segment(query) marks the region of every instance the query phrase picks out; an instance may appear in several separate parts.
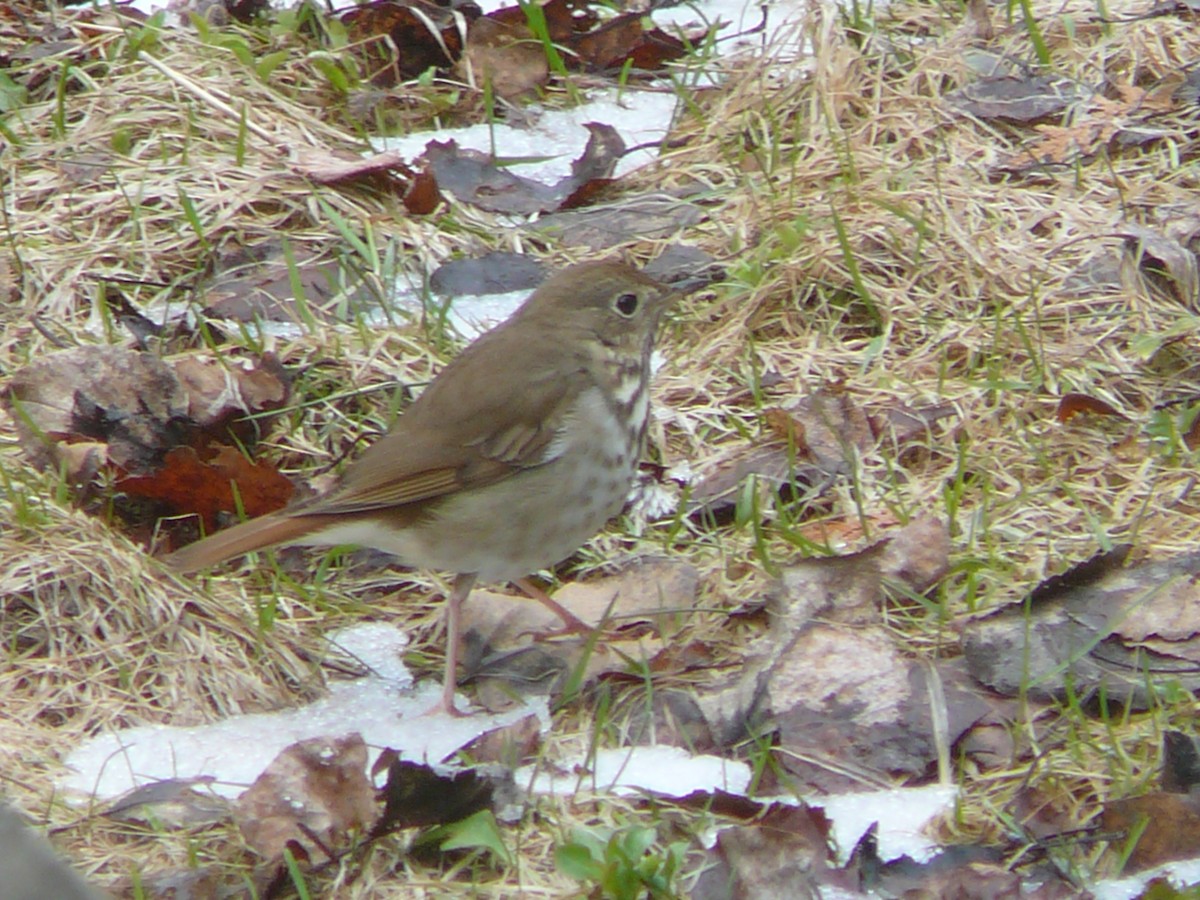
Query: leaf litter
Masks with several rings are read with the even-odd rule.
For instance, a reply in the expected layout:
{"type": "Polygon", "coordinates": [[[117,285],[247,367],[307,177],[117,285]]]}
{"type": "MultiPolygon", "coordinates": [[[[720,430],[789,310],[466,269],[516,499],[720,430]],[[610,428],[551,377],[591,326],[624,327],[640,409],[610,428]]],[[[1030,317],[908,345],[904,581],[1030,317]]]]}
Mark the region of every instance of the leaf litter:
{"type": "MultiPolygon", "coordinates": [[[[1092,553],[1097,537],[1133,530],[1151,561],[1177,558],[1196,538],[1188,470],[1172,458],[1196,400],[1194,368],[1154,369],[1147,347],[1175,347],[1193,290],[1186,235],[1169,245],[1148,238],[1194,211],[1188,169],[1164,151],[1166,133],[1189,159],[1194,124],[1176,97],[1156,94],[1158,122],[1136,121],[1119,92],[1088,108],[1077,132],[1054,134],[943,116],[944,93],[979,76],[967,61],[969,44],[1028,57],[1030,32],[999,28],[977,7],[960,23],[936,8],[900,5],[877,18],[904,46],[866,39],[816,11],[800,18],[812,55],[769,67],[736,57],[719,63],[721,85],[696,92],[661,164],[616,186],[616,196],[702,197],[701,216],[606,236],[643,259],[676,242],[674,226],[725,263],[727,281],[688,301],[665,341],[672,354],[656,385],[655,455],[666,469],[744,444],[768,424],[764,408],[850,382],[866,408],[955,411],[926,421],[904,453],[851,451],[817,503],[747,502],[727,526],[677,518],[670,539],[656,526],[605,533],[554,578],[584,582],[615,559],[663,548],[685,554],[700,572],[696,600],[657,672],[608,673],[562,709],[535,752],[551,763],[578,758],[596,734],[657,727],[657,715],[592,724],[588,714],[638,683],[668,695],[742,668],[747,646],[772,630],[763,600],[777,576],[818,550],[853,568],[860,552],[916,513],[945,512],[953,565],[933,586],[905,578],[865,591],[851,622],[800,622],[765,658],[808,637],[862,629],[898,674],[912,661],[959,657],[961,632],[985,610],[1021,600],[1039,581],[1092,553]],[[1090,415],[1055,421],[1060,398],[1072,393],[1118,399],[1117,409],[1149,411],[1120,436],[1090,415]],[[1136,261],[1128,276],[1078,292],[1070,280],[1101,250],[1115,246],[1136,261]],[[989,181],[1033,146],[1041,163],[989,181]]],[[[54,135],[51,117],[20,123],[22,142],[4,151],[21,164],[11,182],[23,221],[2,261],[11,300],[3,315],[5,376],[57,344],[147,342],[147,331],[125,337],[93,302],[96,283],[125,285],[125,303],[148,320],[202,282],[212,246],[268,244],[280,235],[313,257],[384,220],[407,265],[426,273],[449,257],[505,249],[566,250],[573,227],[543,236],[450,197],[453,229],[410,213],[401,191],[360,183],[312,186],[294,168],[288,147],[359,149],[335,121],[350,110],[294,87],[321,83],[306,54],[291,54],[271,89],[189,34],[158,34],[154,55],[105,53],[130,32],[100,11],[67,18],[52,54],[16,56],[19,88],[46,104],[63,58],[83,68],[105,59],[104,90],[66,90],[71,140],[54,135]],[[187,161],[156,151],[187,133],[187,161]],[[128,185],[143,186],[133,215],[128,185]],[[228,164],[244,139],[246,163],[228,164]]],[[[7,491],[6,645],[27,649],[4,676],[15,684],[9,768],[26,776],[16,795],[29,810],[46,810],[61,749],[88,733],[124,725],[202,720],[243,707],[262,710],[317,687],[313,635],[335,620],[361,618],[364,602],[423,629],[422,647],[435,647],[436,627],[420,603],[381,606],[385,591],[431,592],[429,579],[347,560],[344,579],[308,578],[303,587],[246,565],[208,580],[207,595],[169,579],[103,523],[44,498],[63,496],[51,470],[37,474],[14,456],[7,491]],[[174,665],[169,682],[142,661],[174,665]]],[[[1058,810],[1062,830],[1089,823],[1156,764],[1158,719],[1184,707],[1166,683],[1148,716],[1131,716],[1118,730],[1062,706],[992,707],[1011,730],[1008,754],[963,758],[963,799],[932,831],[945,842],[989,841],[1018,863],[997,815],[1031,786],[1058,810]]],[[[424,317],[410,333],[303,325],[287,335],[252,332],[301,373],[304,396],[336,395],[348,381],[403,403],[394,373],[419,384],[449,354],[424,317]],[[337,377],[311,362],[334,359],[337,377]]],[[[1195,39],[1173,6],[1100,40],[1107,23],[1045,15],[1041,34],[1079,84],[1101,71],[1127,87],[1179,72],[1195,39]]],[[[318,477],[355,443],[347,410],[382,425],[395,410],[359,395],[280,416],[267,439],[284,471],[318,477]]],[[[59,841],[110,885],[119,885],[127,844],[99,823],[55,807],[59,841]]],[[[554,867],[553,839],[525,829],[519,876],[499,862],[474,868],[470,877],[567,893],[581,884],[554,867]]],[[[579,807],[617,835],[645,812],[626,798],[611,797],[579,807]]],[[[387,890],[400,850],[387,863],[330,875],[365,893],[387,890]]],[[[138,863],[159,873],[182,870],[187,854],[164,833],[138,863]]],[[[695,834],[695,822],[659,802],[658,840],[695,834]]],[[[1005,884],[948,856],[941,884],[1005,884]]],[[[954,731],[929,702],[934,756],[954,731]]],[[[862,785],[901,780],[885,766],[850,773],[862,785]]],[[[690,885],[709,853],[691,842],[690,885]]],[[[0,18],[3,39],[26,41],[12,18],[0,18]]],[[[766,708],[791,709],[783,682],[766,708]]],[[[573,811],[552,803],[538,812],[562,820],[573,811]]],[[[238,860],[237,839],[211,845],[238,860]]],[[[3,421],[17,454],[15,418],[3,421]]],[[[732,854],[750,854],[750,832],[732,854]]]]}

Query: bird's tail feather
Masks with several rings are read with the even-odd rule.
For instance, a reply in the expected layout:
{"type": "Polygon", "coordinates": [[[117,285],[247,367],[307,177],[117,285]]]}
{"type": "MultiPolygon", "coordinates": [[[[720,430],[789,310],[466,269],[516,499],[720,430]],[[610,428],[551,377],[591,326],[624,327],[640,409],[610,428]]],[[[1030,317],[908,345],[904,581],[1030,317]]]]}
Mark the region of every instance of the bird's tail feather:
{"type": "Polygon", "coordinates": [[[270,514],[226,529],[180,549],[164,557],[164,563],[179,572],[188,573],[208,567],[237,556],[285,543],[300,543],[298,539],[317,531],[329,522],[320,516],[270,514]]]}

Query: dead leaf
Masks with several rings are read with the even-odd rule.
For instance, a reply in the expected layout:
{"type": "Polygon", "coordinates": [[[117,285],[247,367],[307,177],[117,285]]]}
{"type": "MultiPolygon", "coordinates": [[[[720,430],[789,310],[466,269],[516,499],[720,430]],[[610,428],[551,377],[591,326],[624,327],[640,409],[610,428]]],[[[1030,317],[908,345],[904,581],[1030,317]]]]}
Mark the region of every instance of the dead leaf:
{"type": "Polygon", "coordinates": [[[1146,677],[1176,680],[1184,690],[1200,690],[1200,580],[1200,554],[1188,554],[1121,567],[1129,547],[1120,547],[1039,585],[1028,599],[971,622],[964,631],[964,654],[973,676],[1004,695],[1026,694],[1034,698],[1065,699],[1069,687],[1072,697],[1093,697],[1102,685],[1109,701],[1143,709],[1149,701],[1146,677]]]}
{"type": "Polygon", "coordinates": [[[647,31],[643,28],[641,13],[628,13],[614,17],[597,28],[577,35],[567,44],[585,66],[594,70],[610,71],[620,69],[627,61],[637,69],[648,72],[658,71],[668,62],[680,58],[687,51],[683,42],[657,28],[647,31]]]}
{"type": "Polygon", "coordinates": [[[502,776],[486,774],[480,770],[430,766],[396,758],[389,764],[387,782],[381,792],[385,801],[385,808],[370,836],[375,837],[403,828],[422,827],[456,822],[480,810],[492,807],[498,783],[511,782],[511,769],[502,776]]]}
{"type": "Polygon", "coordinates": [[[588,122],[589,139],[582,154],[572,165],[572,173],[551,186],[519,175],[497,165],[489,155],[477,151],[459,148],[455,141],[429,141],[422,157],[442,190],[450,192],[459,200],[489,211],[523,215],[557,210],[589,183],[609,177],[624,150],[624,142],[611,126],[588,122]]]}
{"type": "Polygon", "coordinates": [[[3,397],[14,418],[22,448],[37,466],[55,463],[57,443],[97,443],[105,445],[105,460],[133,472],[154,471],[166,450],[179,441],[179,425],[187,416],[187,396],[171,367],[152,354],[112,347],[79,347],[45,356],[15,372],[3,397]]]}
{"type": "Polygon", "coordinates": [[[303,324],[305,316],[296,308],[298,291],[302,293],[305,314],[328,321],[336,321],[344,317],[346,310],[379,308],[382,289],[373,273],[365,273],[330,258],[325,248],[304,254],[297,248],[285,248],[281,240],[249,247],[241,246],[218,257],[210,280],[198,290],[206,317],[252,322],[260,319],[303,324]]]}
{"type": "Polygon", "coordinates": [[[706,213],[697,203],[667,195],[645,195],[585,209],[569,209],[543,216],[528,227],[534,232],[551,236],[569,246],[584,247],[599,251],[624,242],[635,236],[648,240],[670,238],[704,220],[706,213]]]}
{"type": "Polygon", "coordinates": [[[904,547],[930,542],[945,547],[944,526],[931,517],[912,524],[910,533],[890,556],[886,540],[857,553],[841,557],[805,560],[785,569],[775,590],[768,597],[770,629],[734,680],[702,691],[699,700],[714,732],[724,744],[739,740],[763,718],[778,735],[784,767],[807,783],[831,791],[862,785],[845,772],[870,773],[885,779],[896,773],[921,773],[938,757],[930,703],[941,705],[939,715],[946,723],[947,747],[991,708],[974,692],[961,661],[921,666],[903,653],[879,622],[885,564],[894,576],[923,584],[948,569],[940,550],[909,565],[904,559],[904,547]]]}
{"type": "MultiPolygon", "coordinates": [[[[789,404],[767,411],[768,436],[752,444],[738,444],[699,463],[689,491],[689,514],[695,519],[707,519],[719,524],[729,520],[742,498],[747,478],[757,478],[762,509],[770,510],[769,496],[788,492],[785,498],[818,496],[850,470],[853,456],[867,456],[880,443],[877,428],[887,417],[868,415],[847,392],[823,389],[789,404]]],[[[896,420],[905,431],[890,430],[893,444],[902,438],[924,438],[930,423],[950,413],[938,407],[925,416],[906,409],[896,420]]]]}
{"type": "Polygon", "coordinates": [[[543,724],[537,714],[530,714],[506,726],[489,730],[461,748],[456,754],[475,763],[495,763],[514,769],[535,759],[542,745],[543,724]]]}
{"type": "Polygon", "coordinates": [[[1194,451],[1200,447],[1200,413],[1194,416],[1190,426],[1182,437],[1184,444],[1189,450],[1194,451]]]}
{"type": "Polygon", "coordinates": [[[546,277],[545,266],[534,257],[523,254],[495,251],[478,258],[461,258],[448,261],[433,272],[430,278],[430,289],[441,295],[454,297],[493,294],[531,290],[537,287],[546,277]]]}
{"type": "Polygon", "coordinates": [[[1176,238],[1139,225],[1128,224],[1116,233],[1125,239],[1123,273],[1160,293],[1171,296],[1191,309],[1195,309],[1200,298],[1200,268],[1195,254],[1176,238]]]}
{"type": "Polygon", "coordinates": [[[282,751],[234,804],[235,818],[248,845],[263,857],[273,860],[281,858],[285,847],[295,843],[313,859],[325,857],[327,853],[347,847],[348,837],[353,833],[365,834],[378,816],[373,788],[366,774],[368,755],[366,745],[359,734],[340,738],[313,738],[293,744],[282,751]]]}
{"type": "Polygon", "coordinates": [[[518,700],[560,690],[568,673],[578,672],[584,686],[607,674],[622,674],[652,663],[664,651],[663,633],[668,633],[693,609],[698,588],[698,573],[690,564],[676,559],[641,559],[614,576],[562,586],[553,599],[586,624],[603,628],[602,635],[563,635],[561,620],[534,600],[481,590],[474,591],[462,607],[464,665],[477,687],[477,700],[492,711],[506,708],[518,700]],[[553,640],[537,640],[546,634],[558,636],[553,640]]]}
{"type": "Polygon", "coordinates": [[[1077,415],[1084,413],[1100,416],[1112,416],[1122,419],[1126,418],[1110,404],[1103,400],[1080,393],[1070,392],[1063,395],[1060,400],[1056,414],[1059,422],[1065,423],[1077,415]]]}
{"type": "Polygon", "coordinates": [[[734,826],[721,830],[717,835],[715,851],[705,862],[706,867],[689,896],[694,900],[714,900],[731,897],[748,898],[815,898],[823,895],[821,887],[844,881],[837,874],[830,842],[830,824],[822,810],[804,805],[794,806],[776,804],[752,824],[734,826]]]}
{"type": "Polygon", "coordinates": [[[1162,790],[1175,793],[1190,793],[1200,785],[1200,753],[1195,738],[1182,732],[1174,731],[1166,731],[1163,737],[1163,760],[1160,781],[1162,790]]]}
{"type": "MultiPolygon", "coordinates": [[[[540,6],[545,19],[549,36],[555,44],[566,45],[576,33],[584,33],[595,27],[599,21],[599,17],[587,0],[549,0],[540,6]]],[[[515,25],[527,24],[528,20],[524,12],[518,4],[500,8],[488,16],[504,24],[515,25]]]]}
{"type": "Polygon", "coordinates": [[[178,829],[203,827],[229,819],[231,802],[209,791],[200,791],[195,788],[206,783],[204,779],[168,779],[150,783],[126,792],[109,803],[103,813],[105,817],[118,821],[178,829]]]}
{"type": "Polygon", "coordinates": [[[1083,86],[1065,79],[1031,75],[1025,76],[1002,75],[995,77],[982,78],[946,95],[945,102],[953,109],[983,119],[1000,119],[1011,122],[1026,123],[1060,115],[1072,104],[1078,102],[1085,94],[1083,86]]]}
{"type": "Polygon", "coordinates": [[[262,414],[281,410],[290,400],[291,377],[274,355],[269,353],[257,358],[218,357],[205,354],[191,354],[168,361],[187,395],[187,415],[194,424],[217,440],[234,440],[247,445],[255,443],[260,437],[259,431],[270,419],[262,414]]]}
{"type": "Polygon", "coordinates": [[[251,463],[238,448],[220,445],[206,447],[203,460],[191,447],[176,447],[165,456],[159,470],[149,475],[126,476],[118,479],[117,487],[126,494],[151,500],[164,505],[178,515],[195,514],[203,521],[205,533],[210,533],[218,529],[224,516],[241,511],[250,519],[285,507],[295,491],[292,483],[267,463],[251,463]]]}
{"type": "Polygon", "coordinates": [[[457,66],[472,84],[481,85],[489,81],[499,96],[513,100],[549,80],[549,68],[544,47],[532,34],[527,21],[509,22],[485,16],[476,20],[469,31],[465,54],[457,66]]]}
{"type": "Polygon", "coordinates": [[[431,215],[443,201],[436,177],[428,168],[423,166],[414,174],[403,196],[403,202],[408,212],[414,215],[431,215]]]}
{"type": "Polygon", "coordinates": [[[461,17],[478,16],[478,7],[468,3],[450,3],[442,5],[432,0],[411,0],[407,4],[389,0],[374,0],[341,14],[341,21],[346,27],[350,44],[361,57],[363,67],[376,87],[391,87],[403,81],[416,78],[429,69],[448,69],[462,53],[461,17]]]}
{"type": "Polygon", "coordinates": [[[335,184],[365,177],[398,173],[410,179],[414,172],[407,164],[402,155],[395,151],[385,151],[363,156],[357,154],[345,160],[320,151],[306,150],[292,165],[293,170],[303,177],[321,184],[335,184]]]}
{"type": "Polygon", "coordinates": [[[890,531],[884,539],[885,546],[879,561],[881,573],[885,578],[903,585],[908,591],[919,594],[928,591],[950,572],[951,537],[946,524],[935,515],[916,516],[902,527],[890,531]]]}
{"type": "MultiPolygon", "coordinates": [[[[699,583],[698,571],[683,559],[645,558],[634,562],[617,574],[584,582],[569,582],[554,593],[553,599],[586,624],[611,629],[631,627],[686,616],[694,606],[699,583]]],[[[477,589],[464,604],[461,619],[463,632],[472,643],[490,648],[510,646],[524,637],[560,630],[563,622],[543,606],[528,598],[477,589]]]]}
{"type": "Polygon", "coordinates": [[[1200,795],[1159,792],[1154,792],[1142,796],[1109,801],[1105,805],[1100,817],[1101,828],[1107,832],[1129,835],[1136,829],[1143,829],[1127,861],[1125,872],[1130,873],[1145,870],[1173,860],[1190,859],[1200,855],[1200,795]]]}

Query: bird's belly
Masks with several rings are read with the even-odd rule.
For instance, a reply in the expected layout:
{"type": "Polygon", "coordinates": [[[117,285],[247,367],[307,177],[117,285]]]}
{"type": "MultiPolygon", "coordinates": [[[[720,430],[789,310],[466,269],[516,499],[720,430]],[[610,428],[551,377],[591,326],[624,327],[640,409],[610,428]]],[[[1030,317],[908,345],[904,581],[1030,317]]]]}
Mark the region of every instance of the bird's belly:
{"type": "Polygon", "coordinates": [[[387,529],[377,520],[370,524],[347,522],[319,533],[323,544],[349,543],[373,547],[396,556],[406,565],[462,573],[477,573],[483,581],[512,581],[558,562],[573,554],[622,508],[633,481],[641,448],[636,435],[617,432],[615,421],[593,431],[576,429],[553,461],[520,472],[490,486],[461,491],[429,505],[425,516],[400,528],[387,529]]]}

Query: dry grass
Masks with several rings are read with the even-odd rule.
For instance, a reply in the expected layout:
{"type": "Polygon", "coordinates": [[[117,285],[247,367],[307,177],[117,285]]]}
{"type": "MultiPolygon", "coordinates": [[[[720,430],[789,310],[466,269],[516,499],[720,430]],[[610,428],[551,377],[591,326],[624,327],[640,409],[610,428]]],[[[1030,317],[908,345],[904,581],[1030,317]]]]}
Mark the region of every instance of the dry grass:
{"type": "MultiPolygon", "coordinates": [[[[952,114],[942,98],[973,78],[963,54],[986,43],[954,6],[898,5],[860,47],[834,17],[814,13],[796,25],[816,53],[765,68],[751,58],[726,61],[722,86],[697,93],[663,165],[634,176],[627,190],[703,186],[707,220],[684,237],[725,261],[730,278],[680,311],[665,341],[670,363],[659,378],[658,452],[664,462],[699,461],[762,430],[762,409],[841,381],[861,406],[951,404],[955,413],[904,466],[881,456],[856,461],[856,478],[831,489],[828,520],[941,514],[954,534],[954,571],[937,590],[937,610],[903,623],[911,648],[953,654],[955,626],[978,610],[1017,599],[1044,578],[1115,540],[1135,540],[1139,556],[1165,556],[1196,545],[1192,458],[1169,431],[1200,393],[1194,347],[1170,342],[1193,331],[1193,313],[1127,267],[1123,281],[1081,293],[1072,278],[1097,253],[1117,258],[1120,224],[1164,225],[1195,212],[1195,129],[1185,109],[1151,119],[1167,138],[1025,177],[996,176],[992,167],[1036,133],[952,114]],[[1130,420],[1054,419],[1058,397],[1071,390],[1105,398],[1130,420]]],[[[6,373],[61,343],[127,340],[96,301],[103,282],[128,278],[131,303],[148,308],[186,298],[217,253],[286,236],[301,256],[325,256],[344,243],[329,211],[373,235],[411,270],[527,239],[469,208],[426,219],[407,216],[394,194],[359,184],[336,189],[308,184],[290,165],[309,150],[356,152],[362,145],[332,123],[344,118],[295,40],[272,38],[295,56],[266,83],[185,28],[163,33],[139,56],[131,27],[101,12],[90,26],[60,13],[77,64],[56,95],[61,58],[30,63],[30,104],[5,122],[18,141],[4,150],[0,368],[6,373]],[[247,116],[250,131],[203,96],[200,88],[247,116]]],[[[318,684],[311,644],[332,619],[360,612],[391,583],[370,575],[306,589],[264,577],[216,577],[207,596],[171,579],[98,519],[71,510],[55,477],[26,471],[10,422],[4,419],[0,500],[0,588],[5,646],[3,755],[11,797],[27,811],[57,825],[79,817],[53,801],[62,753],[88,734],[137,722],[188,721],[297,701],[318,684]],[[269,631],[255,628],[255,591],[275,590],[282,613],[269,631]]],[[[1152,777],[1163,727],[1189,728],[1190,700],[1109,726],[1068,710],[1043,713],[1013,730],[1025,755],[1009,769],[983,771],[963,761],[964,809],[941,829],[946,840],[996,839],[1005,832],[1000,813],[1030,783],[1061,800],[1076,823],[1089,821],[1103,798],[1135,792],[1152,777]]],[[[332,467],[361,431],[384,426],[391,412],[378,392],[343,400],[343,388],[426,378],[446,348],[419,327],[388,332],[334,327],[292,338],[258,338],[307,374],[297,388],[302,398],[335,398],[297,413],[270,440],[283,467],[312,476],[332,467]]],[[[1089,83],[1154,88],[1200,54],[1193,22],[1168,16],[1102,27],[1086,3],[1038,4],[1055,71],[1089,83]]],[[[691,525],[673,548],[703,569],[703,608],[726,609],[763,590],[765,566],[801,554],[784,529],[710,531],[691,525]]],[[[589,816],[636,822],[645,812],[610,804],[545,807],[541,830],[522,825],[520,871],[456,873],[486,895],[562,895],[572,888],[552,866],[553,839],[589,816]]],[[[61,836],[73,854],[111,885],[136,861],[144,871],[186,864],[186,841],[166,834],[133,836],[88,819],[61,836]]],[[[452,893],[437,870],[388,847],[325,887],[338,896],[384,896],[397,886],[452,893]]],[[[615,529],[581,556],[580,573],[625,554],[662,549],[663,531],[649,526],[640,537],[615,529]]],[[[688,627],[732,661],[752,625],[711,613],[688,627]]],[[[585,745],[594,723],[583,708],[566,711],[555,725],[551,755],[585,745]]],[[[1029,33],[998,20],[989,50],[1031,60],[1029,33]]],[[[236,835],[205,835],[205,854],[233,866],[246,863],[236,835]]],[[[416,604],[393,613],[429,626],[435,613],[416,604]]],[[[660,248],[631,239],[628,249],[645,258],[660,248]]],[[[790,526],[811,524],[796,510],[780,512],[790,526]]]]}

